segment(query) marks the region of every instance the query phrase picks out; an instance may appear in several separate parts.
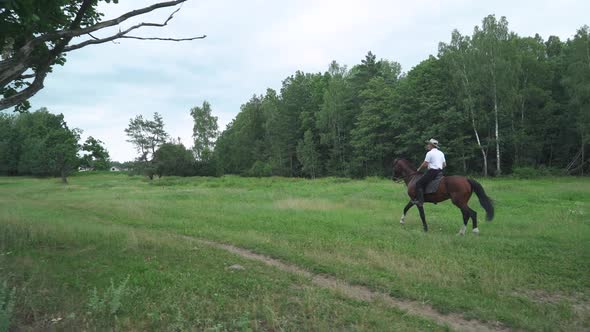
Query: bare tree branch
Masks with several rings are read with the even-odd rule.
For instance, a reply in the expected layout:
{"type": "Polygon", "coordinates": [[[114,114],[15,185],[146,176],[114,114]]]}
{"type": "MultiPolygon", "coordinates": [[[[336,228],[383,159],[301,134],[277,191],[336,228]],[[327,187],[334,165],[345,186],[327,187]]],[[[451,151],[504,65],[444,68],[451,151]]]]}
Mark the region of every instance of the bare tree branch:
{"type": "MultiPolygon", "coordinates": [[[[42,41],[52,40],[67,37],[74,37],[83,35],[109,27],[115,26],[133,17],[148,13],[160,8],[175,6],[186,1],[187,0],[178,0],[174,1],[171,1],[153,4],[154,5],[131,11],[122,15],[117,18],[101,22],[85,28],[79,29],[62,30],[40,36],[36,38],[42,41]]],[[[165,26],[168,22],[179,9],[177,9],[169,16],[165,23],[157,26],[165,26]]]]}
{"type": "Polygon", "coordinates": [[[111,36],[103,38],[96,37],[92,33],[99,30],[115,26],[131,18],[145,14],[161,8],[172,7],[183,3],[187,0],[176,0],[156,3],[150,6],[128,12],[114,19],[103,21],[87,27],[81,28],[79,26],[87,12],[93,5],[94,0],[83,0],[72,22],[67,29],[60,30],[33,37],[33,36],[10,57],[0,60],[0,90],[6,87],[14,81],[34,78],[33,82],[28,83],[27,87],[8,97],[0,99],[0,110],[19,105],[43,88],[44,80],[51,68],[62,54],[93,44],[99,44],[122,38],[144,40],[177,41],[188,41],[206,38],[206,35],[186,38],[173,38],[151,37],[127,36],[128,33],[142,27],[165,27],[181,8],[175,9],[163,23],[140,23],[132,26],[111,36]],[[35,58],[34,53],[40,44],[51,42],[54,46],[44,58],[35,58]],[[73,38],[87,34],[92,39],[76,44],[67,46],[73,38]],[[35,67],[35,74],[24,74],[33,67],[35,67]]]}
{"type": "Polygon", "coordinates": [[[177,42],[184,41],[188,41],[206,38],[206,35],[194,37],[184,38],[171,38],[149,37],[125,36],[130,32],[139,28],[144,27],[165,27],[168,23],[181,8],[177,8],[176,10],[172,12],[166,20],[162,23],[145,23],[143,22],[135,25],[123,31],[119,31],[119,32],[111,36],[103,38],[97,38],[88,33],[93,39],[82,42],[78,44],[71,45],[64,48],[64,52],[68,52],[74,50],[90,45],[95,44],[100,44],[122,38],[132,39],[147,40],[175,41],[177,42]]]}
{"type": "MultiPolygon", "coordinates": [[[[12,64],[16,58],[22,58],[30,56],[37,45],[44,42],[52,40],[58,40],[62,38],[71,38],[94,32],[108,27],[115,26],[133,17],[148,13],[157,9],[175,6],[186,1],[187,0],[177,0],[165,2],[157,3],[150,6],[128,12],[114,19],[104,21],[88,27],[77,30],[77,26],[70,25],[70,29],[57,31],[49,33],[33,38],[23,45],[16,53],[16,55],[7,59],[0,61],[0,74],[7,68],[15,67],[12,64]]],[[[87,8],[85,5],[92,2],[91,0],[85,0],[80,9],[79,14],[81,13],[82,7],[87,8]]],[[[81,22],[81,17],[77,16],[73,22],[81,22]]],[[[4,85],[2,81],[0,79],[0,86],[4,85]]],[[[170,16],[165,23],[167,23],[171,18],[170,16]]],[[[177,9],[171,16],[178,11],[177,9]]]]}
{"type": "Polygon", "coordinates": [[[203,36],[192,37],[188,38],[169,38],[151,37],[147,37],[127,36],[123,36],[119,38],[123,38],[132,39],[145,40],[152,40],[169,41],[173,41],[177,42],[184,41],[188,41],[200,39],[204,39],[208,36],[207,35],[203,35],[203,36]]]}

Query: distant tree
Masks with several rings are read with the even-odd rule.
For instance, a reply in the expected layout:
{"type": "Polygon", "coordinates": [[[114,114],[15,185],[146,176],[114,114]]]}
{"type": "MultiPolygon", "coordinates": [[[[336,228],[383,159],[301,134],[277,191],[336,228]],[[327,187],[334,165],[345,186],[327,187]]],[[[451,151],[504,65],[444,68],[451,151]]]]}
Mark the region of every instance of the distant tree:
{"type": "Polygon", "coordinates": [[[506,58],[507,52],[508,42],[511,37],[508,27],[508,22],[505,17],[501,17],[498,21],[494,15],[490,15],[483,19],[481,28],[476,26],[472,40],[475,49],[478,57],[478,64],[482,70],[480,78],[488,88],[490,103],[493,108],[494,122],[494,132],[496,159],[496,174],[501,175],[502,169],[500,128],[501,112],[505,111],[502,107],[502,102],[508,100],[507,94],[514,86],[510,84],[510,77],[513,73],[513,68],[511,68],[509,59],[506,58]]]}
{"type": "Polygon", "coordinates": [[[154,114],[154,120],[144,119],[141,114],[131,119],[128,126],[125,131],[129,138],[127,141],[133,144],[139,154],[134,165],[134,172],[145,175],[152,179],[156,171],[152,161],[156,151],[160,146],[166,142],[169,136],[164,129],[164,125],[162,117],[156,111],[154,114]]]}
{"type": "Polygon", "coordinates": [[[218,164],[220,171],[237,174],[246,174],[251,168],[257,160],[262,161],[266,153],[264,144],[265,140],[265,121],[261,98],[254,95],[248,102],[241,106],[241,111],[231,123],[227,127],[223,134],[218,138],[215,151],[218,164]]]}
{"type": "Polygon", "coordinates": [[[195,160],[191,151],[185,148],[183,144],[163,143],[155,153],[153,161],[156,174],[159,176],[168,176],[172,175],[179,176],[190,176],[195,175],[195,160]]]}
{"type": "Polygon", "coordinates": [[[351,144],[354,149],[354,159],[357,170],[356,174],[364,176],[375,175],[383,175],[383,166],[392,145],[390,125],[390,114],[394,108],[394,91],[392,86],[387,83],[383,77],[374,77],[367,85],[360,95],[363,101],[361,105],[361,111],[357,116],[355,127],[351,132],[351,144]]]}
{"type": "Polygon", "coordinates": [[[193,136],[194,142],[193,151],[196,159],[200,161],[207,161],[211,159],[215,141],[218,135],[218,130],[217,117],[212,115],[211,105],[207,101],[203,101],[202,107],[193,107],[190,111],[190,113],[193,118],[194,123],[193,130],[193,136]]]}
{"type": "Polygon", "coordinates": [[[131,119],[128,126],[125,130],[125,132],[130,139],[126,140],[134,145],[139,154],[137,159],[140,161],[147,162],[151,160],[155,152],[159,146],[166,142],[169,136],[164,129],[163,119],[159,113],[155,112],[154,115],[154,120],[144,119],[142,115],[139,115],[131,119]]]}
{"type": "Polygon", "coordinates": [[[15,136],[14,123],[16,116],[0,112],[0,174],[5,175],[15,175],[17,172],[18,156],[17,151],[18,145],[15,141],[15,136]]]}
{"type": "Polygon", "coordinates": [[[79,148],[78,142],[80,138],[80,131],[76,130],[69,130],[64,122],[62,127],[51,131],[46,140],[47,153],[49,160],[49,170],[54,174],[59,174],[63,182],[67,184],[67,178],[77,167],[79,163],[79,159],[77,155],[79,148]]]}
{"type": "Polygon", "coordinates": [[[297,146],[297,155],[299,160],[302,165],[302,171],[313,179],[315,179],[319,169],[319,158],[320,156],[317,150],[316,144],[314,139],[311,130],[307,130],[304,135],[304,139],[300,140],[297,146]]]}
{"type": "Polygon", "coordinates": [[[281,101],[280,97],[274,89],[267,89],[266,93],[261,102],[262,118],[264,122],[263,127],[264,132],[263,143],[263,147],[260,158],[268,162],[260,160],[255,169],[260,171],[255,173],[259,175],[288,175],[290,171],[288,164],[289,159],[286,153],[285,148],[288,133],[283,129],[286,124],[284,112],[281,111],[281,101]]]}
{"type": "Polygon", "coordinates": [[[341,176],[350,176],[350,162],[352,155],[352,148],[350,144],[350,132],[354,126],[355,116],[356,115],[351,104],[351,97],[353,94],[350,83],[348,79],[348,72],[345,66],[341,66],[334,61],[330,65],[328,72],[331,77],[324,93],[323,102],[317,116],[317,126],[320,138],[320,143],[324,148],[326,170],[329,174],[341,176]]]}
{"type": "Polygon", "coordinates": [[[473,138],[482,156],[482,172],[484,176],[488,176],[488,150],[482,136],[481,124],[486,118],[478,108],[477,84],[476,79],[479,66],[475,58],[470,36],[462,36],[457,30],[453,30],[450,44],[439,43],[439,56],[442,62],[448,67],[449,77],[448,83],[455,89],[453,95],[457,109],[464,110],[473,131],[473,138]]]}
{"type": "Polygon", "coordinates": [[[28,99],[44,87],[44,80],[55,65],[64,65],[68,52],[88,46],[125,38],[129,39],[152,40],[181,41],[205,38],[205,36],[178,39],[174,38],[142,37],[133,36],[128,33],[144,27],[165,27],[180,8],[176,9],[163,23],[139,23],[106,37],[98,38],[92,34],[107,28],[113,27],[133,17],[140,17],[157,9],[171,7],[181,4],[187,0],[181,0],[162,2],[128,12],[116,18],[105,21],[101,21],[103,14],[97,10],[100,1],[117,3],[119,0],[59,0],[25,1],[5,0],[0,2],[0,110],[16,106],[16,110],[22,111],[30,107],[28,99]],[[88,37],[81,41],[75,37],[88,37]]]}
{"type": "Polygon", "coordinates": [[[576,130],[579,143],[579,151],[573,159],[568,165],[568,171],[578,170],[582,174],[584,174],[584,168],[588,162],[586,153],[587,145],[590,141],[590,29],[587,25],[578,30],[573,39],[569,41],[565,56],[568,64],[563,80],[565,86],[570,97],[569,108],[572,115],[571,117],[576,130]]]}
{"type": "Polygon", "coordinates": [[[91,136],[89,136],[82,146],[82,151],[87,153],[80,158],[81,166],[89,167],[98,170],[108,170],[110,167],[110,161],[109,154],[105,147],[103,142],[91,136]]]}
{"type": "Polygon", "coordinates": [[[16,156],[18,161],[17,170],[18,174],[23,175],[52,176],[60,176],[63,182],[67,184],[67,177],[78,166],[79,160],[77,154],[79,150],[78,141],[80,137],[80,129],[70,129],[67,125],[62,114],[57,115],[50,113],[44,108],[35,112],[20,114],[15,118],[13,130],[15,139],[11,144],[18,144],[16,156]]]}

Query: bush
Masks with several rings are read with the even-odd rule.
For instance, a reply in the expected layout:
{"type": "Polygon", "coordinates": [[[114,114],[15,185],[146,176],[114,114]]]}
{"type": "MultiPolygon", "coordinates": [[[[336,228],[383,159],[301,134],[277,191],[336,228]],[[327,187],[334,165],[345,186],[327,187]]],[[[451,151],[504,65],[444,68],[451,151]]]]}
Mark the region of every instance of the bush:
{"type": "Polygon", "coordinates": [[[532,167],[528,166],[517,166],[512,169],[512,176],[516,178],[525,179],[529,179],[547,176],[553,176],[562,175],[562,171],[556,168],[541,166],[537,168],[532,167]]]}
{"type": "Polygon", "coordinates": [[[258,177],[268,177],[272,176],[272,170],[271,166],[267,163],[262,162],[260,161],[256,161],[250,169],[244,174],[245,176],[258,177]]]}
{"type": "Polygon", "coordinates": [[[112,279],[109,287],[104,291],[101,296],[95,287],[91,294],[88,303],[88,314],[95,319],[102,322],[108,322],[114,318],[116,320],[117,316],[120,312],[123,306],[123,298],[129,293],[129,289],[126,287],[129,280],[129,275],[117,287],[115,285],[112,279]]]}

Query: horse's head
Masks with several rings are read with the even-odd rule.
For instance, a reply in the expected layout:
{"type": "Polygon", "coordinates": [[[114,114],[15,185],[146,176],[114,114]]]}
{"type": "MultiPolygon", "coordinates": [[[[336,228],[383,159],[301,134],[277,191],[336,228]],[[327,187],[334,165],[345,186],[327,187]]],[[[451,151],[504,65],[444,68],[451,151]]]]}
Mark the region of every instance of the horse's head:
{"type": "Polygon", "coordinates": [[[400,158],[396,158],[395,160],[394,158],[392,169],[393,167],[393,177],[392,177],[394,181],[398,180],[401,181],[406,177],[412,173],[413,168],[408,160],[400,158]]]}

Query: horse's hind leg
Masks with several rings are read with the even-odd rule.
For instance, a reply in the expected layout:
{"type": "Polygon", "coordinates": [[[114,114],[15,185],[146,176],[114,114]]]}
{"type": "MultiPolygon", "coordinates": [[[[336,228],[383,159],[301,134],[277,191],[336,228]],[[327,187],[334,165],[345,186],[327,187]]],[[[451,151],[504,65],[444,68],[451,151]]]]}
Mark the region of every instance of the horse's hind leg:
{"type": "Polygon", "coordinates": [[[472,232],[475,234],[479,234],[479,231],[477,223],[477,212],[470,208],[469,209],[473,228],[472,232]]]}
{"type": "Polygon", "coordinates": [[[454,193],[456,194],[451,194],[451,198],[454,205],[458,207],[461,211],[463,219],[463,224],[458,234],[461,235],[465,235],[466,227],[467,229],[467,224],[469,219],[472,215],[471,214],[470,208],[467,206],[465,197],[461,197],[460,193],[454,193]]]}
{"type": "Polygon", "coordinates": [[[414,204],[411,200],[410,200],[406,206],[404,208],[403,213],[400,220],[400,224],[405,224],[405,219],[407,212],[414,204]]]}
{"type": "Polygon", "coordinates": [[[459,235],[465,235],[465,233],[470,215],[469,209],[461,208],[461,210],[463,218],[463,225],[460,230],[459,233],[459,235]]]}

